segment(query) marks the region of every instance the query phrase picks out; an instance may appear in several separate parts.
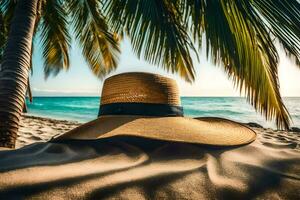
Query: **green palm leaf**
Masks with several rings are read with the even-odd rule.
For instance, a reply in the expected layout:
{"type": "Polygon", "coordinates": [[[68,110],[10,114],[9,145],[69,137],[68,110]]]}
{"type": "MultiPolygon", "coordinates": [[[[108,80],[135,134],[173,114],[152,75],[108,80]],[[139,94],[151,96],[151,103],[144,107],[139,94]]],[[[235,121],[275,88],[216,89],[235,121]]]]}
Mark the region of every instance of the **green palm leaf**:
{"type": "Polygon", "coordinates": [[[5,21],[10,22],[13,16],[14,12],[14,10],[17,4],[17,0],[1,0],[0,3],[0,9],[4,17],[5,21]]]}
{"type": "MultiPolygon", "coordinates": [[[[240,0],[242,1],[224,0],[220,1],[214,0],[208,1],[200,0],[196,1],[186,0],[184,3],[186,12],[190,12],[187,18],[192,21],[191,26],[195,39],[201,39],[203,35],[206,39],[206,45],[207,55],[210,56],[214,63],[222,65],[229,76],[241,90],[244,90],[248,100],[259,112],[263,113],[268,120],[275,118],[278,128],[289,128],[290,122],[290,116],[282,101],[279,90],[278,71],[279,57],[272,38],[269,34],[270,30],[263,19],[257,9],[252,6],[252,1],[240,0]]],[[[202,44],[200,42],[200,49],[202,44]]]]}
{"type": "Polygon", "coordinates": [[[80,0],[71,0],[68,6],[71,17],[73,23],[75,35],[79,42],[82,47],[83,54],[93,73],[100,78],[106,75],[117,67],[118,56],[120,52],[119,48],[118,39],[115,34],[111,33],[102,14],[100,9],[100,5],[97,0],[84,1],[80,0]]]}
{"type": "Polygon", "coordinates": [[[68,32],[68,27],[67,14],[63,5],[59,0],[47,0],[42,2],[41,9],[41,16],[40,25],[41,37],[43,52],[44,64],[44,68],[45,76],[47,77],[51,74],[55,75],[62,69],[69,69],[69,48],[71,40],[70,36],[68,32]]]}
{"type": "Polygon", "coordinates": [[[163,0],[108,0],[104,1],[105,11],[108,16],[109,22],[115,30],[121,32],[125,31],[130,38],[132,43],[134,52],[140,57],[142,56],[143,58],[151,63],[160,65],[168,71],[177,72],[188,81],[194,80],[194,68],[190,53],[190,50],[195,48],[186,30],[186,27],[183,23],[179,9],[179,1],[175,0],[171,1],[163,0]]]}
{"type": "Polygon", "coordinates": [[[14,10],[16,3],[15,1],[8,0],[4,0],[0,2],[0,61],[2,58],[3,52],[5,47],[8,35],[9,29],[9,25],[10,21],[12,18],[12,14],[14,10]]]}
{"type": "Polygon", "coordinates": [[[295,60],[297,65],[300,67],[300,2],[297,0],[252,0],[251,4],[261,15],[265,21],[265,25],[269,27],[270,32],[278,39],[285,51],[287,55],[291,57],[295,60]]]}
{"type": "Polygon", "coordinates": [[[2,60],[2,57],[6,41],[7,35],[7,27],[5,22],[3,13],[2,13],[0,9],[0,60],[2,60]]]}

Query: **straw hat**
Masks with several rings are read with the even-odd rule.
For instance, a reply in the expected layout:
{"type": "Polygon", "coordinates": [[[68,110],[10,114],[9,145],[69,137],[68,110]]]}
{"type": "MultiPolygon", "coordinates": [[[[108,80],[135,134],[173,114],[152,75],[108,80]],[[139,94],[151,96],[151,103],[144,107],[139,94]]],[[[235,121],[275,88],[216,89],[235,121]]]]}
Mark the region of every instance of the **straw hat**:
{"type": "Polygon", "coordinates": [[[170,141],[183,142],[219,146],[230,146],[247,144],[255,140],[256,134],[253,130],[239,123],[225,119],[208,117],[202,118],[189,118],[183,116],[183,110],[180,104],[180,98],[177,85],[174,80],[156,74],[144,73],[126,73],[113,76],[105,80],[102,93],[99,115],[98,119],[87,123],[64,134],[54,140],[69,139],[87,139],[106,138],[116,136],[131,136],[170,141]]]}

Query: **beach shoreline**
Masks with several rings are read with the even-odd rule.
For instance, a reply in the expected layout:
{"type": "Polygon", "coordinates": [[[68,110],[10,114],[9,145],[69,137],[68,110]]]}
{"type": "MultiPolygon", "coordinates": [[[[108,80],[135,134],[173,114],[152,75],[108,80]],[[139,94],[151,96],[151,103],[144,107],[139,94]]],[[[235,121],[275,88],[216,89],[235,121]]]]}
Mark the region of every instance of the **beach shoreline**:
{"type": "MultiPolygon", "coordinates": [[[[75,128],[81,125],[82,123],[76,121],[66,120],[62,120],[50,118],[36,116],[28,114],[26,114],[21,117],[21,121],[17,139],[16,144],[16,148],[20,148],[27,145],[37,142],[44,142],[49,141],[52,137],[57,136],[75,128]]],[[[249,127],[253,130],[260,135],[262,133],[279,135],[283,134],[284,135],[296,134],[300,136],[300,129],[296,127],[292,127],[290,131],[279,130],[275,130],[270,128],[265,128],[259,124],[253,122],[245,123],[245,125],[249,127]]]]}
{"type": "MultiPolygon", "coordinates": [[[[182,97],[180,98],[185,117],[197,117],[201,116],[206,117],[217,117],[229,119],[234,121],[238,121],[243,123],[254,122],[268,128],[276,129],[275,123],[270,121],[266,121],[263,115],[255,111],[253,107],[247,103],[246,99],[239,97],[182,97]]],[[[101,98],[97,97],[34,97],[33,103],[27,102],[28,110],[27,114],[32,115],[49,118],[76,121],[80,123],[85,123],[90,121],[96,119],[99,110],[99,106],[101,98]]],[[[292,126],[299,127],[300,129],[300,109],[298,108],[300,103],[300,97],[296,98],[285,98],[284,101],[290,113],[292,121],[292,126]]]]}

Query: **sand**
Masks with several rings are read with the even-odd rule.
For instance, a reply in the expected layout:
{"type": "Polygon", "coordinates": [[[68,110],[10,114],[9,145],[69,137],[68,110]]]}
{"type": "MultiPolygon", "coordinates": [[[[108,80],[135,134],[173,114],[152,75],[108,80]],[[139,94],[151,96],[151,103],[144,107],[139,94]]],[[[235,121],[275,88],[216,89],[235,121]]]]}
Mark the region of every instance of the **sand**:
{"type": "Polygon", "coordinates": [[[53,120],[27,116],[23,118],[17,145],[19,149],[12,151],[0,151],[0,199],[138,199],[300,199],[300,132],[277,131],[256,127],[252,127],[257,133],[257,138],[252,144],[234,148],[214,148],[182,143],[157,141],[138,138],[120,137],[89,141],[73,140],[44,143],[55,135],[76,127],[80,123],[64,121],[53,120]]]}
{"type": "Polygon", "coordinates": [[[16,144],[16,148],[20,148],[26,145],[36,142],[43,142],[47,141],[52,138],[52,137],[66,132],[80,125],[80,123],[74,121],[58,120],[33,116],[26,115],[21,118],[21,121],[17,140],[16,144]]]}

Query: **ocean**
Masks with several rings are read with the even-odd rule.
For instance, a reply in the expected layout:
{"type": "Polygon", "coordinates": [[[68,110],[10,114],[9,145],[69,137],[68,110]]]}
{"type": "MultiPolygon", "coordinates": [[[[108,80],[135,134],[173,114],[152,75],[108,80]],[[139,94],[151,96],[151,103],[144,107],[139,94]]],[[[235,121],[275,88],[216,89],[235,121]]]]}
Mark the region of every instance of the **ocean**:
{"type": "MultiPolygon", "coordinates": [[[[252,106],[246,102],[246,99],[241,97],[181,97],[181,103],[183,107],[185,116],[194,117],[208,116],[221,117],[241,122],[254,122],[260,124],[265,127],[275,128],[275,122],[267,122],[261,114],[256,113],[252,106]]],[[[34,97],[32,104],[27,101],[28,109],[28,114],[36,116],[67,120],[82,122],[89,122],[97,117],[100,101],[99,97],[34,97]]],[[[300,97],[289,97],[284,99],[285,104],[291,115],[293,122],[292,126],[296,127],[300,127],[300,97]]]]}

